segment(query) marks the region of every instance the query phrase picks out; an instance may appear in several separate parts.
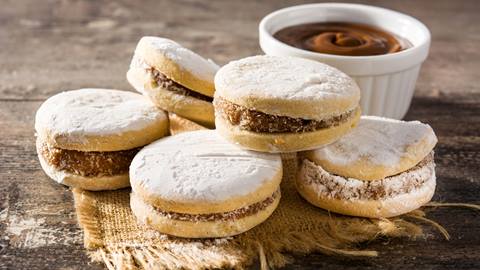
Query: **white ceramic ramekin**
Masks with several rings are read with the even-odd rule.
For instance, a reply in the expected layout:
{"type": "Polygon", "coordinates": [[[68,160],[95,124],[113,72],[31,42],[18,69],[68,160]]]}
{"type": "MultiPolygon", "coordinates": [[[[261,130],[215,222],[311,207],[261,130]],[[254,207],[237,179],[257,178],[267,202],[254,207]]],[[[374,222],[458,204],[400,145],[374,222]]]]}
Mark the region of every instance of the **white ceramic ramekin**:
{"type": "Polygon", "coordinates": [[[408,110],[415,89],[415,85],[422,63],[427,57],[430,44],[430,32],[424,24],[414,18],[404,14],[383,8],[356,4],[330,3],[320,3],[295,6],[278,10],[264,17],[259,26],[259,40],[262,50],[269,55],[302,57],[322,62],[335,67],[341,70],[355,79],[361,90],[361,105],[364,115],[375,115],[399,119],[403,118],[408,110]],[[344,56],[316,53],[296,48],[285,44],[274,38],[273,34],[283,28],[294,25],[315,22],[350,22],[367,24],[376,26],[395,34],[408,40],[414,46],[398,53],[373,56],[344,56]]]}

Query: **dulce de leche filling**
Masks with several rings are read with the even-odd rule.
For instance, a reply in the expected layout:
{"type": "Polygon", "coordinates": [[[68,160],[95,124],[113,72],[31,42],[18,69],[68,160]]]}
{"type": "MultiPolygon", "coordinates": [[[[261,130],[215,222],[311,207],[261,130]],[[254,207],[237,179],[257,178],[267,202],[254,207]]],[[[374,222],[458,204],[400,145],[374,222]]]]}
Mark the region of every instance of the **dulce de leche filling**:
{"type": "Polygon", "coordinates": [[[303,160],[301,167],[302,173],[306,174],[306,184],[314,186],[317,192],[322,195],[342,200],[379,200],[389,198],[398,195],[413,192],[421,187],[430,180],[434,172],[434,154],[433,151],[415,166],[406,171],[396,175],[390,176],[380,180],[366,181],[350,178],[346,178],[336,175],[330,174],[321,167],[307,159],[303,160]]]}
{"type": "Polygon", "coordinates": [[[155,87],[160,87],[167,91],[173,92],[180,95],[187,96],[209,102],[213,102],[213,98],[194,91],[170,79],[162,73],[154,68],[152,67],[147,69],[147,72],[151,74],[152,80],[156,83],[155,87]]]}
{"type": "Polygon", "coordinates": [[[280,30],[274,34],[275,38],[291,46],[310,51],[328,54],[352,56],[363,56],[380,55],[398,52],[411,47],[411,44],[406,40],[374,26],[355,23],[333,22],[322,22],[318,23],[313,23],[303,24],[287,27],[280,30]]]}
{"type": "Polygon", "coordinates": [[[280,196],[280,189],[278,189],[269,197],[259,202],[232,211],[220,213],[200,214],[193,214],[183,213],[164,211],[156,207],[154,207],[157,214],[161,215],[170,219],[178,220],[183,221],[204,222],[219,221],[229,221],[238,219],[254,215],[259,212],[266,209],[269,206],[280,196]]]}
{"type": "Polygon", "coordinates": [[[58,170],[65,171],[70,173],[87,177],[92,177],[111,176],[123,174],[128,172],[130,164],[136,154],[141,149],[138,148],[127,150],[107,152],[86,152],[73,150],[69,150],[52,147],[37,139],[37,151],[47,163],[58,170]]]}
{"type": "Polygon", "coordinates": [[[342,114],[321,120],[304,119],[300,118],[294,118],[286,116],[281,116],[268,114],[247,108],[228,101],[220,97],[216,97],[214,101],[215,108],[215,112],[232,125],[237,126],[243,130],[262,133],[285,133],[292,132],[297,133],[314,131],[338,125],[345,122],[353,116],[356,110],[355,109],[342,114]]]}

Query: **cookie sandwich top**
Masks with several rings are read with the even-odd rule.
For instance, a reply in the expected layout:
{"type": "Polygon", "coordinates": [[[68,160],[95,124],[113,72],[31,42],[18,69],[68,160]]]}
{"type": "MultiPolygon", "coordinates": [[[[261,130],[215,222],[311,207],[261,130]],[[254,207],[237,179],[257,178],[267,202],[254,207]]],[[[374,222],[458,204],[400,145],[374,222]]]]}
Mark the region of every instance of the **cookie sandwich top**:
{"type": "Polygon", "coordinates": [[[401,173],[417,165],[431,153],[437,141],[434,131],[429,125],[416,121],[403,121],[372,116],[362,116],[357,127],[336,142],[321,148],[310,151],[302,152],[303,155],[327,171],[340,176],[353,178],[361,180],[378,180],[401,173]]]}
{"type": "Polygon", "coordinates": [[[147,99],[139,94],[125,91],[105,89],[88,88],[63,92],[51,97],[44,102],[36,113],[35,128],[38,136],[51,146],[66,149],[82,151],[115,151],[126,150],[142,146],[168,133],[168,119],[166,113],[158,109],[147,99]]]}
{"type": "Polygon", "coordinates": [[[359,106],[360,91],[353,79],[335,68],[315,61],[293,57],[284,57],[263,55],[248,57],[237,61],[233,61],[221,68],[215,76],[216,96],[220,99],[264,113],[273,115],[307,119],[320,120],[345,113],[353,110],[359,106]]]}
{"type": "Polygon", "coordinates": [[[223,212],[230,211],[250,205],[268,198],[277,191],[282,175],[282,164],[280,156],[276,155],[243,150],[221,138],[215,131],[209,130],[182,133],[178,135],[161,139],[141,150],[134,159],[130,167],[130,177],[133,191],[151,204],[161,209],[174,212],[196,214],[223,212]]]}
{"type": "Polygon", "coordinates": [[[213,97],[215,90],[213,82],[215,74],[219,67],[211,61],[206,59],[192,51],[169,39],[158,37],[146,36],[141,39],[136,47],[134,57],[131,64],[131,68],[152,68],[168,78],[181,85],[186,87],[190,90],[206,96],[213,97]]]}

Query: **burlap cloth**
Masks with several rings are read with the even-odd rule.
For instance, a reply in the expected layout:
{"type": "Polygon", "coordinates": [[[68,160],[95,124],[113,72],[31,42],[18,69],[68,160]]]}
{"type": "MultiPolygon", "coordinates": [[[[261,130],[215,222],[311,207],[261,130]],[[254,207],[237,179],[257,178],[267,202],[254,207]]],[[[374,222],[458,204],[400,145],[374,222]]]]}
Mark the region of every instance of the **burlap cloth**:
{"type": "MultiPolygon", "coordinates": [[[[297,163],[295,154],[282,155],[284,167],[284,177],[281,185],[282,197],[278,208],[267,221],[245,233],[234,237],[219,239],[185,239],[164,235],[137,223],[129,207],[130,188],[115,191],[93,192],[74,189],[75,206],[79,223],[84,232],[84,242],[93,261],[103,261],[108,269],[159,269],[166,268],[170,269],[243,268],[257,260],[262,269],[283,266],[291,260],[290,253],[305,254],[313,252],[335,253],[350,256],[376,256],[378,252],[370,250],[355,250],[355,244],[375,239],[381,236],[394,237],[418,237],[423,235],[421,227],[413,222],[427,222],[437,227],[448,239],[448,234],[441,226],[424,217],[424,211],[417,210],[401,217],[386,219],[374,219],[347,217],[331,213],[312,206],[302,199],[295,190],[294,181],[297,163]]],[[[201,128],[197,125],[171,115],[171,133],[175,134],[183,131],[201,128]]]]}

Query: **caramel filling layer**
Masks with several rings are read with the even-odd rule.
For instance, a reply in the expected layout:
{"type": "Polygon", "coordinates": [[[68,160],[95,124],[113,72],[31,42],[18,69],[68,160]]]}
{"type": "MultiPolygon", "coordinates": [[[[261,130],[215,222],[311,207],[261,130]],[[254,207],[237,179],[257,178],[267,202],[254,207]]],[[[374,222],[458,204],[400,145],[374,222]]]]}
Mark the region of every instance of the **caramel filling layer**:
{"type": "Polygon", "coordinates": [[[128,150],[105,152],[87,152],[72,150],[67,150],[49,146],[45,143],[37,140],[37,151],[49,165],[53,166],[58,170],[65,171],[70,173],[87,177],[113,176],[128,173],[130,164],[136,154],[141,149],[139,148],[128,150]]]}
{"type": "Polygon", "coordinates": [[[280,191],[279,189],[270,196],[262,201],[232,211],[220,213],[202,214],[191,214],[174,212],[164,211],[154,206],[156,213],[167,218],[176,220],[185,221],[201,222],[222,221],[229,221],[238,219],[253,215],[265,209],[274,202],[276,198],[280,196],[280,191]]]}
{"type": "Polygon", "coordinates": [[[214,101],[215,109],[216,114],[228,121],[231,125],[238,126],[243,130],[262,133],[284,133],[291,132],[298,133],[315,131],[326,128],[333,127],[345,122],[353,116],[356,110],[356,109],[347,112],[324,120],[317,120],[297,118],[267,114],[238,105],[228,101],[220,97],[216,97],[214,101]]]}
{"type": "Polygon", "coordinates": [[[429,181],[434,173],[434,155],[432,151],[431,153],[415,166],[408,170],[399,174],[387,177],[380,180],[370,181],[366,181],[350,178],[346,178],[336,175],[332,175],[319,166],[315,164],[307,159],[303,160],[301,171],[306,174],[305,180],[307,185],[313,185],[319,194],[325,195],[336,199],[347,200],[377,200],[389,198],[398,195],[413,192],[417,189],[421,188],[427,181],[429,181]]]}
{"type": "Polygon", "coordinates": [[[156,85],[156,87],[160,87],[168,91],[173,92],[180,95],[187,96],[209,102],[213,102],[213,98],[194,91],[170,79],[162,73],[154,68],[152,67],[147,68],[147,72],[151,74],[152,78],[156,85]]]}

